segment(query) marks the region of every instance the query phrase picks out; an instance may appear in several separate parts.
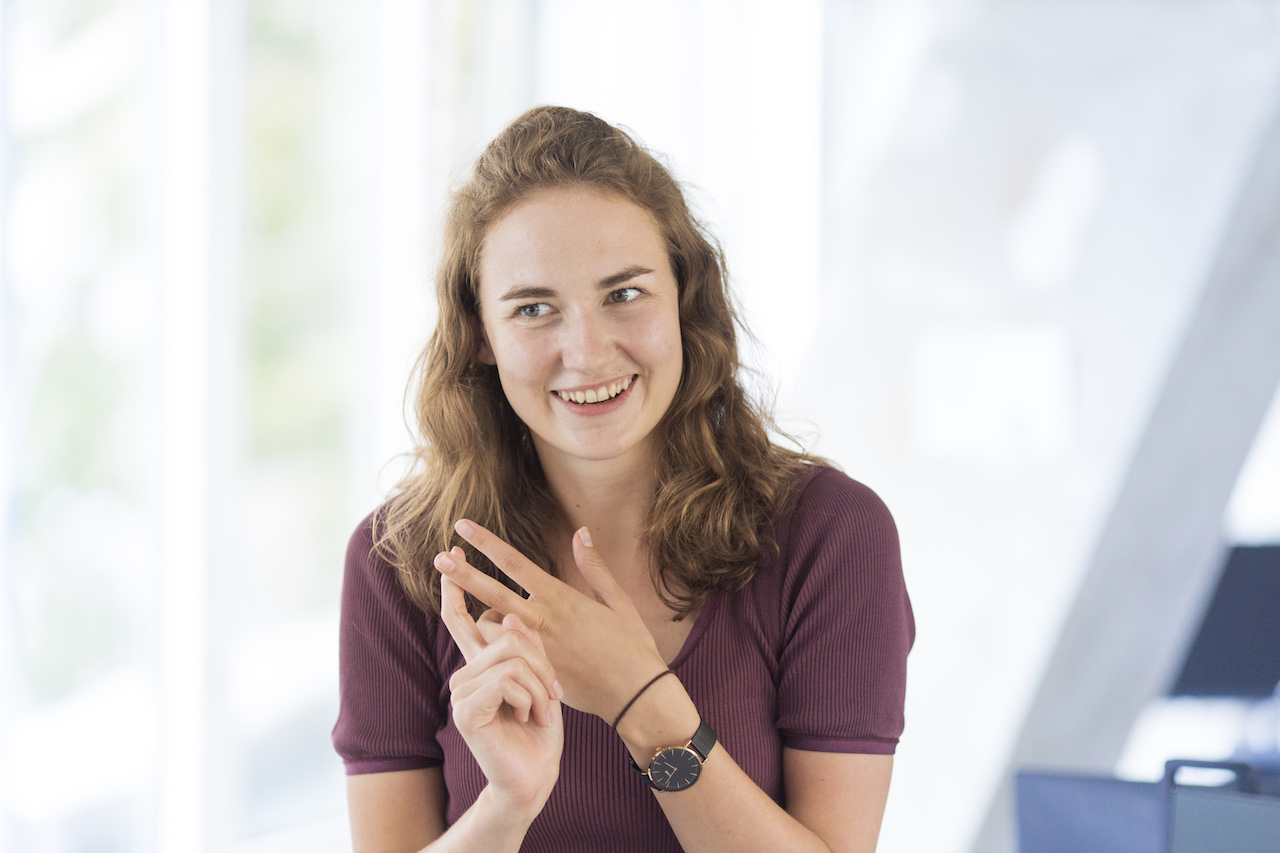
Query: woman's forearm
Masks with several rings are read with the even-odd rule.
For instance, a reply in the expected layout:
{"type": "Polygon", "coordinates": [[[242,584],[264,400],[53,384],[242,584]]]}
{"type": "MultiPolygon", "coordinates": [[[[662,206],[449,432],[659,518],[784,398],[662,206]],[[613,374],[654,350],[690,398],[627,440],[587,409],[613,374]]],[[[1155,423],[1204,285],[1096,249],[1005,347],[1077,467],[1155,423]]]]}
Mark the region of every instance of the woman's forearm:
{"type": "Polygon", "coordinates": [[[759,788],[722,748],[717,747],[721,754],[708,761],[698,782],[690,789],[679,792],[653,792],[686,853],[742,853],[785,850],[797,853],[831,853],[831,848],[812,831],[790,815],[759,788]]]}
{"type": "MultiPolygon", "coordinates": [[[[739,853],[782,850],[821,853],[836,851],[873,851],[879,826],[878,811],[873,809],[874,826],[847,826],[825,839],[783,809],[740,768],[720,743],[710,751],[695,785],[678,792],[653,792],[658,802],[686,853],[739,853]]],[[[698,711],[678,680],[669,677],[649,690],[618,725],[618,731],[639,766],[645,769],[657,749],[686,743],[700,724],[698,711]]],[[[637,776],[636,785],[646,784],[637,776]]]]}
{"type": "Polygon", "coordinates": [[[517,853],[533,820],[541,810],[541,804],[535,810],[506,801],[489,786],[485,787],[472,805],[447,831],[425,849],[422,853],[448,853],[483,850],[498,853],[517,853]]]}

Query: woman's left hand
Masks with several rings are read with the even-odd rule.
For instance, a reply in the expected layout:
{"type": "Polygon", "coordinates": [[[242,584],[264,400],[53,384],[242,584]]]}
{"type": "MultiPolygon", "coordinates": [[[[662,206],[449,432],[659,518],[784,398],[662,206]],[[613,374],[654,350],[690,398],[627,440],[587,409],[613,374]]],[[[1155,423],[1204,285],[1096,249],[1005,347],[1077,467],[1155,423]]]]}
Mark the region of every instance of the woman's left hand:
{"type": "Polygon", "coordinates": [[[544,571],[500,538],[479,525],[464,519],[455,524],[458,533],[531,595],[526,599],[469,564],[457,552],[437,554],[434,565],[443,574],[499,614],[515,614],[543,640],[547,655],[564,690],[562,701],[578,710],[596,715],[611,723],[640,687],[668,667],[634,604],[591,545],[585,527],[573,537],[573,554],[578,568],[594,595],[594,600],[544,571]]]}

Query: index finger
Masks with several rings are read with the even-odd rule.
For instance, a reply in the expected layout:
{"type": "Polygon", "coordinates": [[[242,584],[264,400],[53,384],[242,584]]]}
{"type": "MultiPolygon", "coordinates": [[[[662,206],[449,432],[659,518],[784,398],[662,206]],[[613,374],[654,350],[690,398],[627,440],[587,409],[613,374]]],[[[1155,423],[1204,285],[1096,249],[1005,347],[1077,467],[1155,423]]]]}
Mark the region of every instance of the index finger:
{"type": "Polygon", "coordinates": [[[499,580],[471,565],[466,559],[462,549],[455,547],[449,554],[442,552],[436,555],[434,562],[435,568],[443,575],[448,575],[453,583],[485,605],[504,614],[522,612],[527,605],[526,599],[499,580]]]}
{"type": "Polygon", "coordinates": [[[468,610],[463,589],[446,576],[440,574],[441,590],[441,619],[468,663],[484,649],[487,645],[477,625],[468,610]]]}
{"type": "Polygon", "coordinates": [[[561,582],[528,559],[516,549],[482,526],[465,518],[455,523],[455,531],[488,558],[501,571],[534,597],[545,599],[557,589],[561,582]]]}

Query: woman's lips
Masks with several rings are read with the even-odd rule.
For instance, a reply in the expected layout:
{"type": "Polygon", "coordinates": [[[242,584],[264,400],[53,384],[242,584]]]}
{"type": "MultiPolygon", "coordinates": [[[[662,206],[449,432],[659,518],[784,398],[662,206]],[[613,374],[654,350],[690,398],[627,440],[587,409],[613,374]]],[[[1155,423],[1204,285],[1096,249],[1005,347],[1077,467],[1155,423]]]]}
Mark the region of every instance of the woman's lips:
{"type": "Polygon", "coordinates": [[[562,399],[579,404],[593,404],[606,401],[626,390],[635,377],[635,374],[594,386],[571,390],[556,390],[552,392],[562,399]]]}
{"type": "Polygon", "coordinates": [[[607,384],[591,390],[574,392],[553,391],[552,396],[563,406],[575,415],[584,416],[596,416],[608,414],[620,408],[630,396],[630,392],[638,375],[633,375],[614,383],[607,384]],[[606,396],[615,388],[619,389],[611,396],[607,396],[603,401],[599,401],[599,390],[604,389],[606,396]],[[579,394],[583,397],[584,402],[570,401],[565,396],[577,397],[579,394]],[[597,402],[585,402],[592,397],[597,398],[597,402]]]}

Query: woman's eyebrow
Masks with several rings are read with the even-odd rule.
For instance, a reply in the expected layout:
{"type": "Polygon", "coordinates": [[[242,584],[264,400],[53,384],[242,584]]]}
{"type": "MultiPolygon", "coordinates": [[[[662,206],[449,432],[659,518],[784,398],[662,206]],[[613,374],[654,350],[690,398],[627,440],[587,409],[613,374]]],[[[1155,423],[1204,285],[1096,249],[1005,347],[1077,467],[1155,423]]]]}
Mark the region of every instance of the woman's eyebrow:
{"type": "Polygon", "coordinates": [[[498,301],[505,301],[520,300],[534,298],[553,298],[557,293],[552,289],[544,287],[530,286],[515,286],[504,294],[498,301]]]}
{"type": "Polygon", "coordinates": [[[654,270],[637,265],[633,265],[621,271],[603,279],[597,285],[599,289],[606,289],[615,287],[632,279],[643,275],[653,273],[654,270]]]}

